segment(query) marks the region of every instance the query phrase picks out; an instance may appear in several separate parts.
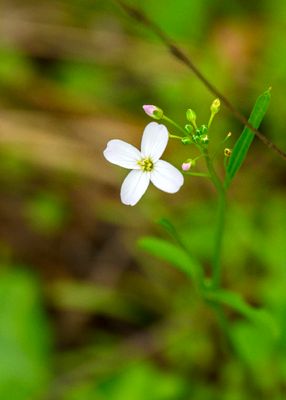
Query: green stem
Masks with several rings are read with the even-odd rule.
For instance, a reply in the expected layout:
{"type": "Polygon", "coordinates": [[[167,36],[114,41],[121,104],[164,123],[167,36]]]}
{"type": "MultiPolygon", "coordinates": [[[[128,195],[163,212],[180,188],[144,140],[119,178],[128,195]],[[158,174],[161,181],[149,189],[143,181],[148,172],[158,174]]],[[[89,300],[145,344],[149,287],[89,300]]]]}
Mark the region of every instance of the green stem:
{"type": "Polygon", "coordinates": [[[213,266],[214,264],[213,279],[213,286],[215,289],[219,287],[221,282],[221,259],[222,251],[223,237],[225,222],[226,199],[225,193],[224,191],[219,193],[218,208],[218,218],[216,236],[214,255],[213,266]]]}
{"type": "MultiPolygon", "coordinates": [[[[213,265],[212,278],[212,285],[211,289],[214,290],[219,289],[221,282],[221,277],[222,269],[221,262],[222,250],[223,238],[225,223],[226,201],[226,192],[222,182],[215,170],[207,149],[203,148],[201,150],[205,158],[206,164],[211,178],[218,193],[218,211],[214,245],[213,260],[212,267],[213,265]]],[[[221,328],[225,334],[224,349],[227,353],[232,346],[227,320],[222,308],[220,304],[213,304],[213,307],[217,315],[219,322],[221,328]]]]}
{"type": "Polygon", "coordinates": [[[175,139],[181,140],[183,138],[180,136],[174,135],[169,133],[169,137],[175,139]]]}
{"type": "Polygon", "coordinates": [[[222,251],[223,237],[225,222],[226,200],[226,193],[223,185],[215,170],[207,149],[203,148],[202,150],[204,155],[209,173],[212,180],[217,190],[218,194],[218,208],[217,225],[216,229],[215,238],[213,258],[213,268],[212,283],[213,289],[219,288],[221,281],[221,261],[222,251]]]}
{"type": "Polygon", "coordinates": [[[210,178],[210,175],[205,173],[195,172],[183,172],[184,175],[187,175],[201,177],[205,177],[210,178]]]}
{"type": "Polygon", "coordinates": [[[164,120],[172,125],[182,132],[184,135],[184,136],[186,135],[186,131],[179,125],[176,122],[164,115],[162,118],[162,120],[164,120]]]}
{"type": "Polygon", "coordinates": [[[212,113],[209,120],[208,125],[208,127],[209,129],[213,121],[215,114],[212,113]]]}

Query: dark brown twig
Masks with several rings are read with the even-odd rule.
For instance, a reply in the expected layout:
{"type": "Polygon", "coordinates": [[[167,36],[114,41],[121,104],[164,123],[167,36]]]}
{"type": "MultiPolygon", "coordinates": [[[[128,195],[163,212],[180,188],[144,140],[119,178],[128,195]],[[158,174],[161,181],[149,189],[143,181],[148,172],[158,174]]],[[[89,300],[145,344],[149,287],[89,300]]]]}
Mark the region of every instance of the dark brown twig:
{"type": "Polygon", "coordinates": [[[205,77],[194,63],[191,58],[184,53],[172,40],[169,36],[140,10],[135,7],[128,4],[122,0],[115,0],[128,15],[152,31],[163,43],[168,49],[174,57],[187,66],[214,96],[218,97],[225,106],[235,117],[239,121],[250,129],[266,146],[274,151],[282,158],[286,161],[286,153],[278,147],[266,137],[257,129],[250,124],[247,119],[231,102],[228,98],[224,95],[205,77]]]}

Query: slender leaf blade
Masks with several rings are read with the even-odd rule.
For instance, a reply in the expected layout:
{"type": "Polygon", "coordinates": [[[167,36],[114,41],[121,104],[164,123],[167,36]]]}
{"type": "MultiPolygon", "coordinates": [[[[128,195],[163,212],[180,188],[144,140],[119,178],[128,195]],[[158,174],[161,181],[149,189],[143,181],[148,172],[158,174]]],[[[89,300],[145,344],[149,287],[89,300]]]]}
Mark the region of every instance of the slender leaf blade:
{"type": "Polygon", "coordinates": [[[183,242],[182,241],[180,236],[174,225],[169,219],[165,218],[161,218],[158,222],[165,230],[177,243],[183,250],[186,250],[186,248],[183,242]]]}
{"type": "Polygon", "coordinates": [[[274,337],[279,337],[279,328],[276,321],[273,318],[269,312],[263,309],[255,308],[250,305],[237,293],[225,290],[219,290],[213,291],[205,292],[205,296],[206,300],[220,304],[228,306],[243,316],[256,325],[260,326],[265,327],[272,333],[274,337]]]}
{"type": "MultiPolygon", "coordinates": [[[[242,165],[246,157],[251,144],[255,136],[255,135],[248,127],[244,127],[243,131],[235,145],[227,166],[225,181],[225,187],[228,187],[238,171],[242,165]]],[[[255,128],[258,129],[261,123],[268,108],[270,101],[271,97],[270,88],[258,97],[252,111],[249,119],[249,123],[255,128]]]]}
{"type": "Polygon", "coordinates": [[[169,263],[173,266],[180,270],[191,278],[195,279],[195,280],[199,279],[200,270],[200,266],[191,258],[189,254],[182,249],[176,245],[169,242],[165,240],[154,237],[149,236],[139,239],[138,244],[141,249],[160,259],[165,261],[169,263]]]}

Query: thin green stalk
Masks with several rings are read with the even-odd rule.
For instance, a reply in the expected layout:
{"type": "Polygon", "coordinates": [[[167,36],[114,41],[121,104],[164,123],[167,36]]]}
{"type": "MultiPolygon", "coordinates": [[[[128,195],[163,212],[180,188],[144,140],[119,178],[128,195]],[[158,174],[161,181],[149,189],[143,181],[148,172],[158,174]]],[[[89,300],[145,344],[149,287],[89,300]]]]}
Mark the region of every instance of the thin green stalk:
{"type": "Polygon", "coordinates": [[[215,114],[212,113],[209,120],[208,125],[208,127],[209,129],[213,121],[215,114]]]}
{"type": "MultiPolygon", "coordinates": [[[[222,269],[221,262],[222,250],[223,238],[225,222],[226,200],[226,192],[222,182],[218,176],[213,166],[213,163],[206,148],[202,148],[202,152],[204,156],[210,176],[217,190],[218,194],[218,208],[217,223],[216,227],[214,247],[213,258],[212,285],[212,289],[214,290],[219,288],[221,284],[221,275],[222,269]]],[[[222,308],[221,309],[221,305],[217,305],[213,304],[213,307],[217,315],[219,322],[221,328],[225,334],[225,340],[223,343],[225,352],[228,352],[228,347],[231,348],[232,346],[227,320],[222,308]]]]}
{"type": "Polygon", "coordinates": [[[169,138],[181,140],[183,138],[180,136],[174,135],[169,133],[169,138]]]}
{"type": "Polygon", "coordinates": [[[226,201],[226,193],[224,187],[213,166],[212,161],[206,148],[202,149],[206,162],[210,177],[214,184],[217,190],[218,194],[218,208],[217,225],[215,234],[215,238],[213,258],[213,266],[212,285],[214,289],[219,288],[221,281],[221,262],[222,250],[223,236],[225,223],[226,201]]]}
{"type": "Polygon", "coordinates": [[[210,175],[205,173],[197,172],[183,172],[184,175],[194,176],[201,177],[205,177],[210,178],[210,175]]]}
{"type": "Polygon", "coordinates": [[[221,263],[222,249],[225,221],[226,201],[225,190],[219,193],[218,208],[218,216],[216,236],[214,254],[213,264],[214,268],[213,273],[213,286],[215,289],[219,287],[221,282],[221,263]]]}
{"type": "Polygon", "coordinates": [[[227,355],[231,352],[234,351],[228,323],[228,321],[225,314],[223,309],[222,309],[221,305],[213,303],[210,303],[217,316],[220,328],[224,335],[221,336],[221,344],[223,352],[227,355]]]}
{"type": "Polygon", "coordinates": [[[184,135],[184,136],[186,135],[186,131],[179,125],[176,122],[164,115],[162,118],[162,120],[164,120],[172,125],[182,132],[184,135]]]}

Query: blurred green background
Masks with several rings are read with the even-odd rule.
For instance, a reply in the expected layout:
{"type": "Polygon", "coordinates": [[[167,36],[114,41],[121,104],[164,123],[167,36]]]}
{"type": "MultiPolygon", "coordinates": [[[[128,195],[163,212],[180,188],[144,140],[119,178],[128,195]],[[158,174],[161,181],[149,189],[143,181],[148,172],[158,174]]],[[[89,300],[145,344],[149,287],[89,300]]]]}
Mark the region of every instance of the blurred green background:
{"type": "MultiPolygon", "coordinates": [[[[213,310],[196,295],[190,282],[182,274],[139,250],[136,245],[137,239],[145,234],[166,235],[157,222],[162,217],[170,218],[179,230],[187,246],[209,272],[215,217],[215,194],[209,182],[199,178],[190,178],[178,194],[171,196],[151,188],[136,207],[124,207],[119,200],[119,188],[125,172],[107,163],[101,153],[110,138],[119,138],[138,145],[145,125],[149,120],[142,110],[142,104],[156,104],[181,123],[185,120],[184,111],[190,107],[195,109],[201,122],[207,120],[213,97],[191,73],[170,56],[154,36],[135,23],[111,1],[81,0],[1,0],[0,9],[0,263],[0,400],[223,400],[286,399],[286,262],[285,163],[258,141],[254,143],[246,161],[230,191],[226,233],[224,243],[223,286],[242,294],[250,304],[269,307],[281,330],[280,338],[275,338],[226,309],[232,343],[230,350],[213,310]]],[[[273,86],[271,105],[261,128],[265,135],[285,150],[286,58],[286,2],[282,0],[261,1],[231,0],[134,0],[132,4],[140,6],[190,54],[203,72],[248,116],[258,94],[273,86]]],[[[229,130],[233,132],[231,147],[243,127],[223,108],[213,125],[211,145],[215,147],[229,130]]],[[[191,155],[190,148],[174,143],[167,153],[167,158],[178,166],[191,155]]]]}

